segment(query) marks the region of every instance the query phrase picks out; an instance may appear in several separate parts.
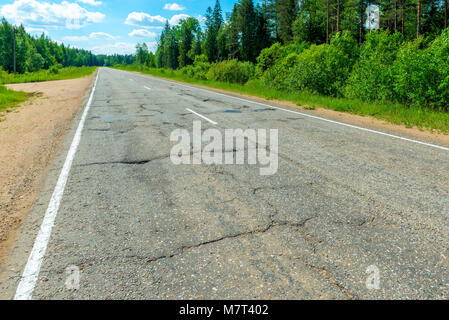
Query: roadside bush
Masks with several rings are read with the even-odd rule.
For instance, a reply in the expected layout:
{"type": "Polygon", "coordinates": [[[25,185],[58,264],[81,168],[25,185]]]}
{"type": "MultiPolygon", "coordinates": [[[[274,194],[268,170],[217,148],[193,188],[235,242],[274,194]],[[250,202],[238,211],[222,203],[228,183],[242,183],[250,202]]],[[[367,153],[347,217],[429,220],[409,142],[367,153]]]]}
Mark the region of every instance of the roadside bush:
{"type": "Polygon", "coordinates": [[[289,55],[293,53],[299,54],[301,52],[305,49],[309,47],[309,45],[305,43],[298,45],[299,44],[294,44],[283,46],[279,43],[274,43],[271,47],[263,49],[260,54],[257,58],[256,71],[256,76],[261,77],[266,71],[274,66],[289,55]]]}
{"type": "Polygon", "coordinates": [[[329,46],[325,44],[319,45],[313,45],[308,49],[305,50],[297,57],[295,65],[286,79],[286,84],[289,91],[294,91],[303,90],[324,95],[339,96],[343,96],[343,91],[346,81],[350,75],[358,55],[358,46],[356,41],[348,32],[339,33],[333,38],[329,46]]]}
{"type": "Polygon", "coordinates": [[[58,66],[54,65],[50,67],[48,71],[50,74],[58,74],[59,72],[58,66]]]}
{"type": "Polygon", "coordinates": [[[433,59],[433,65],[437,66],[438,72],[438,82],[439,84],[436,90],[438,93],[438,99],[435,99],[435,105],[447,111],[449,110],[449,29],[445,29],[440,36],[435,39],[428,50],[433,59]]]}
{"type": "Polygon", "coordinates": [[[35,52],[31,54],[32,55],[28,58],[27,65],[28,63],[27,71],[30,72],[36,72],[42,69],[43,69],[45,61],[41,54],[35,52]]]}
{"type": "Polygon", "coordinates": [[[240,62],[236,60],[227,60],[212,65],[210,69],[207,74],[207,79],[213,81],[219,81],[223,82],[232,83],[245,84],[250,79],[254,77],[255,67],[252,63],[248,62],[240,62]]]}
{"type": "Polygon", "coordinates": [[[200,80],[207,80],[207,74],[211,66],[206,55],[202,54],[204,55],[199,55],[195,57],[193,65],[189,65],[181,69],[181,73],[188,76],[188,77],[200,80]]]}
{"type": "Polygon", "coordinates": [[[350,98],[358,98],[364,100],[394,100],[393,80],[394,81],[393,66],[403,39],[401,33],[390,34],[386,31],[372,31],[367,34],[366,40],[361,47],[359,60],[354,67],[345,90],[345,95],[350,98]]]}
{"type": "Polygon", "coordinates": [[[429,100],[435,100],[437,93],[436,89],[438,86],[438,77],[435,76],[438,74],[437,66],[433,65],[432,58],[428,50],[419,50],[421,39],[415,40],[417,41],[405,43],[398,53],[397,58],[394,64],[394,84],[395,98],[399,101],[420,104],[428,104],[429,100]]]}
{"type": "Polygon", "coordinates": [[[2,67],[0,65],[0,84],[7,83],[8,76],[9,76],[8,72],[4,71],[2,67]]]}
{"type": "Polygon", "coordinates": [[[298,63],[299,55],[296,53],[290,53],[285,57],[281,59],[272,67],[266,70],[262,78],[263,82],[268,86],[276,89],[285,91],[287,87],[286,81],[293,69],[298,63]]]}
{"type": "Polygon", "coordinates": [[[256,72],[256,78],[260,78],[268,86],[280,90],[285,90],[286,85],[285,80],[291,72],[292,68],[296,65],[298,56],[298,55],[310,46],[306,43],[300,44],[293,44],[286,46],[277,43],[268,48],[263,50],[257,59],[256,72]]]}
{"type": "Polygon", "coordinates": [[[332,79],[331,78],[327,71],[326,61],[327,55],[328,57],[329,46],[325,44],[321,45],[313,45],[298,56],[295,64],[286,78],[285,83],[285,87],[290,91],[304,91],[326,94],[326,89],[332,79]]]}
{"type": "Polygon", "coordinates": [[[408,102],[420,106],[425,106],[447,110],[449,103],[449,30],[445,30],[442,35],[438,37],[425,49],[421,49],[423,40],[422,38],[410,43],[404,44],[398,54],[397,59],[394,64],[395,79],[394,88],[398,101],[408,102]]]}

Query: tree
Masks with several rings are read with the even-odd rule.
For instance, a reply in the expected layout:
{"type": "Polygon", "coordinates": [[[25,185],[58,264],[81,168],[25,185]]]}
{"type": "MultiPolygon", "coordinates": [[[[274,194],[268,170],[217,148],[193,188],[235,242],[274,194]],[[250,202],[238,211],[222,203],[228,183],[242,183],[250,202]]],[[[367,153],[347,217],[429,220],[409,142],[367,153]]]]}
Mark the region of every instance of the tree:
{"type": "Polygon", "coordinates": [[[256,5],[256,23],[255,48],[256,52],[255,56],[257,57],[263,49],[271,46],[273,42],[272,34],[273,34],[272,26],[270,22],[270,16],[263,4],[256,5]]]}
{"type": "Polygon", "coordinates": [[[329,0],[327,0],[326,3],[326,44],[329,44],[329,29],[330,17],[330,13],[329,0]]]}
{"type": "Polygon", "coordinates": [[[290,43],[293,39],[293,31],[292,27],[295,20],[296,20],[299,8],[298,1],[296,0],[276,0],[275,4],[276,12],[277,10],[276,22],[278,30],[279,37],[283,43],[290,43]]]}
{"type": "Polygon", "coordinates": [[[364,0],[359,0],[359,19],[360,17],[359,24],[359,46],[363,45],[362,44],[364,31],[364,19],[365,15],[364,4],[364,0]]]}
{"type": "Polygon", "coordinates": [[[148,54],[148,47],[146,43],[141,43],[143,44],[137,44],[136,47],[136,60],[137,64],[142,65],[144,65],[147,60],[148,54]]]}
{"type": "Polygon", "coordinates": [[[23,26],[14,27],[5,20],[7,19],[2,19],[0,25],[0,67],[8,72],[14,72],[14,51],[16,56],[16,69],[18,73],[31,72],[35,72],[44,69],[49,69],[53,67],[85,66],[104,65],[104,61],[109,59],[112,61],[120,61],[128,63],[134,62],[134,55],[120,56],[118,55],[113,59],[107,56],[98,56],[87,50],[71,48],[68,46],[54,42],[44,34],[36,37],[28,34],[23,26]]]}
{"type": "Polygon", "coordinates": [[[227,46],[229,39],[230,24],[228,22],[223,24],[222,25],[219,30],[217,37],[218,56],[220,60],[223,60],[228,59],[229,55],[228,46],[227,46]]]}
{"type": "Polygon", "coordinates": [[[241,38],[241,59],[248,61],[254,61],[258,54],[255,49],[256,49],[256,32],[257,28],[256,21],[256,14],[254,6],[253,0],[241,0],[239,7],[239,19],[241,38]]]}
{"type": "Polygon", "coordinates": [[[240,38],[239,33],[240,35],[239,14],[239,4],[237,3],[233,6],[233,10],[230,17],[229,22],[227,42],[226,48],[228,53],[228,58],[232,59],[236,59],[240,57],[240,38]]]}
{"type": "Polygon", "coordinates": [[[45,61],[41,55],[39,53],[35,52],[31,54],[28,65],[28,71],[33,72],[35,72],[40,70],[43,68],[45,61]]]}
{"type": "Polygon", "coordinates": [[[338,33],[340,30],[340,0],[337,0],[337,15],[336,30],[338,33]]]}
{"type": "Polygon", "coordinates": [[[201,31],[199,31],[196,36],[194,40],[191,48],[188,53],[188,56],[191,61],[194,61],[196,56],[201,55],[202,51],[201,45],[202,41],[202,35],[201,31]]]}
{"type": "Polygon", "coordinates": [[[421,33],[421,0],[417,0],[417,37],[419,37],[421,33]]]}
{"type": "Polygon", "coordinates": [[[200,28],[199,22],[197,19],[189,17],[191,18],[184,19],[180,22],[179,39],[179,66],[182,67],[189,65],[193,63],[194,57],[193,58],[189,56],[189,52],[192,48],[195,39],[195,35],[199,32],[200,28]]]}
{"type": "Polygon", "coordinates": [[[397,16],[398,18],[397,13],[398,8],[397,4],[398,6],[397,0],[394,0],[394,32],[398,31],[397,30],[397,16]]]}
{"type": "Polygon", "coordinates": [[[448,0],[444,0],[444,29],[448,28],[447,27],[448,11],[448,0]]]}
{"type": "Polygon", "coordinates": [[[214,62],[219,60],[218,51],[218,46],[217,39],[220,28],[223,22],[222,11],[221,6],[219,0],[217,0],[214,8],[212,12],[211,6],[208,8],[205,16],[206,20],[206,39],[204,45],[204,50],[210,62],[214,62]]]}
{"type": "Polygon", "coordinates": [[[5,71],[9,72],[13,72],[13,29],[11,25],[3,18],[0,28],[0,55],[1,57],[0,62],[1,66],[5,71]]]}
{"type": "Polygon", "coordinates": [[[330,37],[327,27],[328,20],[327,19],[327,7],[326,9],[327,0],[302,0],[298,15],[293,25],[293,33],[296,44],[297,43],[305,42],[319,44],[328,42],[330,37]]]}

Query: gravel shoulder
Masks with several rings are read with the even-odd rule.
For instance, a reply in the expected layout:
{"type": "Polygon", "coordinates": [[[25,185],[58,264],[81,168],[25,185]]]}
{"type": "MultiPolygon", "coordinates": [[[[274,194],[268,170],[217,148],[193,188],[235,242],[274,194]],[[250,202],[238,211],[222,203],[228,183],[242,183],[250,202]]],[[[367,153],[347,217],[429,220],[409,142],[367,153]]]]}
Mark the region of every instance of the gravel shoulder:
{"type": "Polygon", "coordinates": [[[7,115],[6,119],[0,123],[0,165],[2,169],[0,173],[0,265],[15,237],[16,232],[23,219],[31,208],[38,194],[44,179],[63,138],[69,129],[73,120],[80,108],[84,105],[95,75],[79,79],[7,85],[11,89],[33,93],[34,97],[20,106],[13,112],[7,115]]]}

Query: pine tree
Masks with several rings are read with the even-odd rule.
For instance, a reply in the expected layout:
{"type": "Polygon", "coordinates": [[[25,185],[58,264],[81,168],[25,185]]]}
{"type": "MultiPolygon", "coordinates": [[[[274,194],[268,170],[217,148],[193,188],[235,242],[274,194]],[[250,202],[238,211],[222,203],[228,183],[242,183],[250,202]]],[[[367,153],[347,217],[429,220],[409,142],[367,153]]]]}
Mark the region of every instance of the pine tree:
{"type": "Polygon", "coordinates": [[[359,19],[360,17],[359,24],[359,46],[363,45],[362,44],[364,32],[364,23],[365,17],[364,4],[364,0],[359,0],[359,19]]]}
{"type": "Polygon", "coordinates": [[[228,57],[231,59],[236,59],[240,58],[240,41],[239,36],[240,30],[239,17],[239,5],[240,4],[236,3],[232,11],[229,21],[229,26],[228,31],[229,33],[227,41],[227,47],[228,57]]]}
{"type": "Polygon", "coordinates": [[[273,42],[272,35],[272,27],[269,20],[269,16],[265,10],[264,6],[259,3],[256,7],[256,26],[255,45],[256,55],[255,53],[256,58],[263,49],[271,46],[273,42]]]}
{"type": "Polygon", "coordinates": [[[217,0],[213,11],[211,7],[208,8],[205,16],[206,20],[206,37],[204,45],[204,51],[208,58],[210,62],[214,62],[219,60],[218,51],[218,44],[217,39],[219,31],[223,22],[223,16],[221,6],[219,0],[217,0]]]}
{"type": "Polygon", "coordinates": [[[200,28],[199,22],[196,18],[189,18],[185,19],[180,22],[179,39],[179,65],[181,68],[185,66],[189,65],[193,63],[193,59],[189,55],[189,51],[191,50],[195,37],[198,32],[200,28]]]}
{"type": "Polygon", "coordinates": [[[448,28],[447,27],[448,11],[448,0],[444,0],[444,29],[448,28]]]}
{"type": "Polygon", "coordinates": [[[421,3],[422,5],[421,0],[417,0],[417,37],[419,37],[421,33],[421,3]]]}
{"type": "Polygon", "coordinates": [[[241,0],[239,7],[240,26],[241,38],[241,59],[247,61],[255,61],[256,55],[255,49],[256,39],[256,14],[254,6],[253,0],[241,0]]]}
{"type": "Polygon", "coordinates": [[[276,0],[275,5],[277,12],[277,19],[276,23],[277,25],[279,36],[283,43],[288,43],[292,41],[293,37],[293,29],[292,27],[295,20],[296,20],[299,8],[298,1],[296,0],[276,0]]]}

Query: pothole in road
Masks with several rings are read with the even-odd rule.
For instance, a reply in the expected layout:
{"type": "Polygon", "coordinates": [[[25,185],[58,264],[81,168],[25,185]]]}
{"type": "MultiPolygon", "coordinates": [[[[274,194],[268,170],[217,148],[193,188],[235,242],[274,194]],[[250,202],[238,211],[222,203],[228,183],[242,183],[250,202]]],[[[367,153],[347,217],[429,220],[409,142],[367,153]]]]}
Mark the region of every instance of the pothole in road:
{"type": "Polygon", "coordinates": [[[158,112],[154,112],[150,114],[141,114],[121,115],[106,115],[101,117],[101,120],[105,121],[105,122],[122,121],[139,118],[142,117],[152,117],[158,114],[158,112]]]}
{"type": "Polygon", "coordinates": [[[242,113],[242,111],[238,110],[225,110],[222,112],[227,113],[242,113]]]}
{"type": "Polygon", "coordinates": [[[252,111],[255,112],[261,112],[270,111],[274,111],[277,109],[273,108],[266,108],[264,109],[256,109],[252,111]]]}
{"type": "MultiPolygon", "coordinates": [[[[274,111],[277,109],[273,108],[265,108],[263,109],[256,109],[251,111],[254,112],[261,112],[270,111],[274,111]]],[[[219,112],[228,113],[242,113],[242,111],[241,110],[229,109],[227,110],[221,111],[219,112]]],[[[247,106],[243,106],[238,109],[245,109],[250,108],[247,106]]]]}

